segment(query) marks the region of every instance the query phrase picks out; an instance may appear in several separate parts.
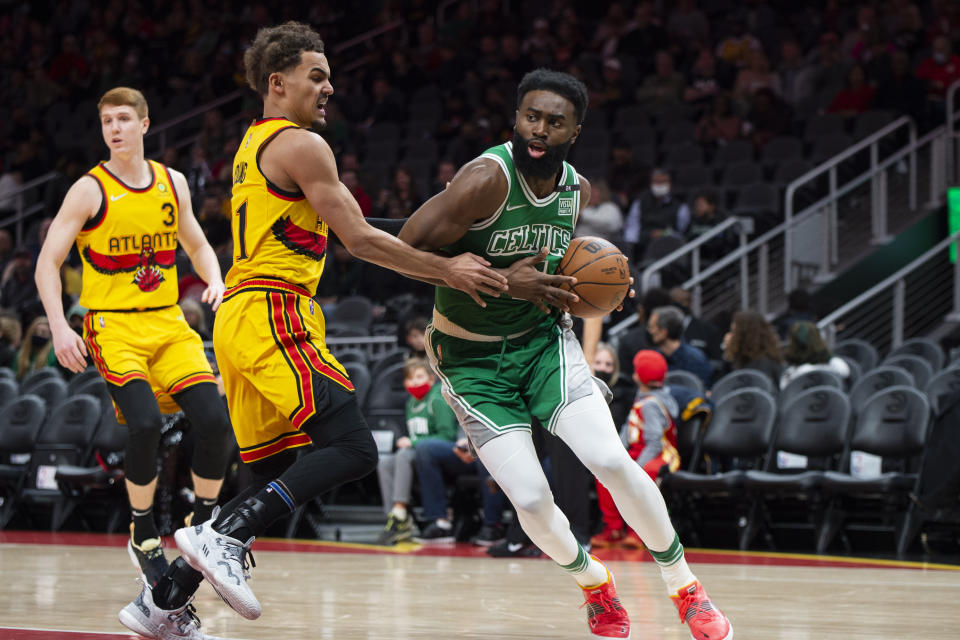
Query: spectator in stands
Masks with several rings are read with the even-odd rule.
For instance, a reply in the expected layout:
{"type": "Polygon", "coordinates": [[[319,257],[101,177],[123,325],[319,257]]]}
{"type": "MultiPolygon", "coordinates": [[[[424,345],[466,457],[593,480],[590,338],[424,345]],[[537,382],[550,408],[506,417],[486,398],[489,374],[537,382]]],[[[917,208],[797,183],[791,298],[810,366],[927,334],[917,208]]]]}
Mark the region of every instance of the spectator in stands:
{"type": "Polygon", "coordinates": [[[596,88],[590,91],[589,97],[591,108],[596,108],[605,114],[609,119],[617,109],[630,101],[629,93],[623,77],[621,61],[613,56],[603,61],[600,80],[596,88]]]}
{"type": "MultiPolygon", "coordinates": [[[[679,408],[675,399],[664,387],[664,380],[669,366],[661,353],[651,350],[641,350],[633,357],[634,381],[640,389],[629,415],[626,442],[631,458],[656,481],[664,467],[671,472],[679,469],[680,459],[677,449],[675,420],[679,417],[679,408]]],[[[626,525],[609,492],[600,482],[596,481],[597,498],[604,522],[604,529],[590,540],[593,548],[617,546],[642,550],[643,544],[635,532],[626,525]]]]}
{"type": "Polygon", "coordinates": [[[717,47],[717,57],[734,67],[741,68],[747,66],[751,53],[761,49],[761,43],[747,31],[747,23],[742,19],[736,18],[731,21],[729,35],[720,42],[717,47]]]}
{"type": "Polygon", "coordinates": [[[790,109],[770,88],[763,88],[756,91],[753,95],[751,103],[752,105],[745,119],[744,130],[753,143],[754,147],[759,151],[773,138],[786,132],[790,122],[790,109]]]}
{"type": "Polygon", "coordinates": [[[741,118],[734,112],[730,97],[723,91],[714,97],[711,110],[703,115],[697,124],[695,131],[696,142],[707,145],[722,145],[740,138],[743,125],[741,118]]]}
{"type": "Polygon", "coordinates": [[[909,115],[919,122],[924,116],[926,88],[923,81],[919,79],[911,72],[909,55],[905,51],[897,50],[889,55],[887,68],[881,72],[873,104],[876,108],[891,110],[900,115],[909,115]]]}
{"type": "Polygon", "coordinates": [[[818,111],[825,109],[833,98],[845,85],[848,74],[848,62],[842,58],[840,51],[839,40],[836,33],[828,32],[821,35],[814,57],[816,61],[816,66],[813,72],[813,108],[818,111]]]}
{"type": "Polygon", "coordinates": [[[646,77],[636,93],[636,101],[654,113],[663,113],[678,108],[682,103],[683,91],[686,83],[682,75],[676,71],[673,57],[669,51],[663,50],[656,53],[656,66],[655,73],[646,77]]]}
{"type": "Polygon", "coordinates": [[[410,169],[404,165],[400,165],[394,171],[391,188],[382,190],[378,198],[376,211],[377,217],[394,218],[407,218],[424,202],[417,190],[410,169]]]}
{"type": "Polygon", "coordinates": [[[795,108],[802,109],[811,96],[813,89],[813,78],[814,68],[804,60],[801,47],[797,40],[788,37],[781,44],[781,56],[777,71],[783,100],[795,108]]]}
{"type": "Polygon", "coordinates": [[[207,326],[207,320],[203,309],[199,303],[193,298],[184,298],[179,301],[179,305],[183,312],[184,319],[188,325],[192,329],[199,335],[202,340],[207,341],[212,340],[212,336],[207,326]]]}
{"type": "Polygon", "coordinates": [[[427,196],[431,196],[444,190],[452,180],[456,173],[457,169],[456,165],[449,159],[442,159],[437,163],[436,174],[431,186],[431,191],[427,196]]]}
{"type": "Polygon", "coordinates": [[[89,310],[77,303],[75,303],[69,310],[67,314],[67,320],[70,327],[80,335],[82,335],[84,317],[89,310]]]}
{"type": "Polygon", "coordinates": [[[774,385],[778,387],[782,369],[779,339],[771,326],[760,313],[752,311],[738,311],[733,317],[729,332],[724,336],[723,345],[725,358],[733,370],[746,369],[758,370],[768,376],[774,385]]]}
{"type": "Polygon", "coordinates": [[[30,252],[24,249],[18,249],[13,254],[12,258],[5,268],[0,283],[0,300],[5,308],[12,309],[22,316],[39,301],[39,297],[33,277],[33,257],[30,252]]]}
{"type": "Polygon", "coordinates": [[[787,311],[773,320],[773,324],[780,339],[785,341],[793,324],[801,321],[816,322],[817,318],[813,308],[813,301],[810,293],[803,289],[794,289],[787,294],[787,311]]]}
{"type": "Polygon", "coordinates": [[[623,216],[620,209],[611,197],[609,188],[603,179],[591,179],[592,190],[589,204],[581,209],[575,230],[575,236],[597,236],[616,243],[621,237],[623,225],[623,216]]]}
{"type": "MultiPolygon", "coordinates": [[[[692,241],[709,232],[727,219],[726,214],[718,208],[718,199],[715,191],[707,190],[699,193],[694,197],[691,223],[686,232],[686,240],[692,241]]],[[[737,235],[732,229],[704,243],[700,249],[701,260],[710,263],[722,258],[737,245],[737,235]]]]}
{"type": "Polygon", "coordinates": [[[49,324],[45,316],[37,316],[29,325],[14,359],[15,365],[15,373],[18,380],[23,380],[28,374],[48,366],[53,367],[58,365],[55,353],[52,348],[51,335],[49,324]]]}
{"type": "MultiPolygon", "coordinates": [[[[960,79],[960,56],[954,54],[950,38],[945,35],[936,36],[933,41],[931,54],[920,63],[915,72],[916,77],[927,83],[927,97],[933,108],[942,110],[946,92],[952,83],[960,79]]],[[[940,114],[941,120],[944,114],[940,114]]]]}
{"type": "Polygon", "coordinates": [[[359,180],[359,176],[355,170],[346,170],[341,173],[341,181],[351,193],[358,204],[365,218],[370,217],[373,211],[373,204],[371,198],[364,189],[359,180]]]}
{"type": "Polygon", "coordinates": [[[789,332],[789,341],[783,352],[783,356],[786,366],[779,380],[779,386],[782,390],[795,378],[809,371],[826,371],[834,373],[844,380],[850,376],[850,368],[846,361],[839,357],[833,356],[819,333],[815,323],[807,321],[798,321],[791,326],[789,332]]]}
{"type": "Polygon", "coordinates": [[[691,217],[689,207],[673,195],[670,175],[665,169],[657,168],[651,172],[650,188],[632,202],[626,218],[624,228],[624,241],[634,247],[634,259],[641,257],[651,241],[666,236],[678,233],[683,234],[689,225],[691,217]]]}
{"type": "Polygon", "coordinates": [[[709,42],[710,26],[705,14],[697,8],[696,0],[680,0],[669,16],[666,24],[668,33],[672,40],[684,48],[690,49],[709,42]]]}
{"type": "Polygon", "coordinates": [[[648,332],[655,347],[665,358],[671,369],[688,371],[699,377],[703,381],[705,389],[710,386],[713,376],[713,368],[704,352],[699,349],[688,344],[683,339],[683,326],[684,314],[678,309],[671,306],[663,306],[654,309],[647,323],[648,332]]]}
{"type": "Polygon", "coordinates": [[[0,229],[0,273],[4,272],[8,263],[12,259],[13,249],[13,239],[11,233],[5,229],[0,229]]]}
{"type": "Polygon", "coordinates": [[[599,52],[602,57],[608,57],[615,52],[621,36],[624,32],[628,23],[626,11],[622,3],[614,2],[608,5],[606,14],[593,31],[591,48],[599,52]]]}
{"type": "Polygon", "coordinates": [[[403,327],[403,342],[410,351],[411,357],[426,358],[425,332],[429,322],[428,317],[418,315],[404,322],[403,327]]]}
{"type": "Polygon", "coordinates": [[[438,382],[426,361],[420,358],[410,358],[403,365],[403,384],[409,395],[405,408],[406,433],[396,437],[394,454],[381,455],[377,468],[384,508],[388,515],[388,521],[378,540],[378,544],[391,545],[401,541],[411,539],[413,535],[413,519],[408,510],[411,494],[416,447],[429,440],[440,444],[445,449],[451,448],[457,436],[457,422],[456,417],[441,395],[438,382]]]}
{"type": "Polygon", "coordinates": [[[13,195],[19,191],[23,183],[20,169],[15,165],[0,175],[0,215],[5,217],[15,214],[23,205],[23,194],[13,195]]]}
{"type": "MultiPolygon", "coordinates": [[[[642,185],[648,181],[644,179],[647,167],[640,167],[636,161],[635,156],[630,144],[619,136],[615,136],[612,142],[611,157],[607,171],[607,181],[614,203],[622,210],[626,209],[642,189],[642,185]]],[[[651,146],[654,141],[650,140],[651,146]]]]}
{"type": "Polygon", "coordinates": [[[836,113],[846,117],[852,117],[865,112],[870,109],[876,90],[873,86],[867,83],[866,71],[861,64],[854,64],[850,70],[846,87],[837,93],[827,109],[827,113],[836,113]]]}
{"type": "Polygon", "coordinates": [[[628,415],[636,390],[636,386],[628,377],[621,375],[617,352],[609,343],[599,342],[596,346],[591,368],[593,375],[606,384],[613,394],[613,398],[609,404],[614,423],[618,427],[624,424],[628,415]]]}
{"type": "Polygon", "coordinates": [[[213,175],[206,150],[203,145],[199,143],[195,143],[192,148],[190,167],[184,172],[186,177],[192,201],[199,203],[203,201],[207,185],[213,181],[213,175]]]}
{"type": "Polygon", "coordinates": [[[709,48],[701,48],[691,69],[689,80],[683,94],[683,99],[685,103],[696,110],[697,116],[707,110],[713,103],[715,98],[722,90],[717,68],[717,60],[709,48]]]}
{"type": "Polygon", "coordinates": [[[868,48],[871,34],[878,33],[879,25],[874,7],[864,3],[858,8],[854,23],[845,35],[841,44],[842,55],[853,60],[861,61],[865,52],[868,48]]]}
{"type": "Polygon", "coordinates": [[[638,62],[638,71],[643,77],[654,71],[652,64],[656,52],[667,48],[670,44],[666,30],[662,27],[656,14],[654,3],[650,0],[644,0],[638,2],[635,8],[632,22],[627,25],[617,44],[616,52],[618,56],[630,56],[638,62]]]}
{"type": "Polygon", "coordinates": [[[768,58],[762,49],[751,52],[748,65],[740,70],[737,76],[733,94],[738,104],[745,106],[750,104],[752,96],[761,89],[766,89],[778,95],[782,94],[779,76],[771,70],[768,58]]]}
{"type": "Polygon", "coordinates": [[[16,361],[17,351],[20,347],[22,335],[22,327],[20,322],[16,315],[8,311],[4,311],[0,310],[0,367],[5,367],[10,369],[14,369],[16,361]]]}
{"type": "Polygon", "coordinates": [[[371,95],[372,99],[363,124],[368,127],[376,124],[390,122],[400,123],[404,121],[406,116],[406,110],[400,96],[383,76],[378,76],[373,83],[371,95]]]}

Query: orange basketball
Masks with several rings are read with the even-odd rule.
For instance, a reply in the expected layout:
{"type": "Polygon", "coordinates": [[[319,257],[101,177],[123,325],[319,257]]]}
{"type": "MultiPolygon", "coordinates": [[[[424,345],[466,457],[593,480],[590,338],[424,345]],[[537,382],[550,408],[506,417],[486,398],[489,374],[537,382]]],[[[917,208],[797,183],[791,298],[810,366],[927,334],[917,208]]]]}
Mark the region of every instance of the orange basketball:
{"type": "Polygon", "coordinates": [[[630,288],[630,276],[627,259],[615,245],[599,237],[584,236],[572,239],[557,269],[555,274],[575,277],[577,281],[571,290],[579,297],[579,302],[570,305],[570,313],[578,317],[588,318],[606,315],[613,311],[622,303],[630,288]]]}

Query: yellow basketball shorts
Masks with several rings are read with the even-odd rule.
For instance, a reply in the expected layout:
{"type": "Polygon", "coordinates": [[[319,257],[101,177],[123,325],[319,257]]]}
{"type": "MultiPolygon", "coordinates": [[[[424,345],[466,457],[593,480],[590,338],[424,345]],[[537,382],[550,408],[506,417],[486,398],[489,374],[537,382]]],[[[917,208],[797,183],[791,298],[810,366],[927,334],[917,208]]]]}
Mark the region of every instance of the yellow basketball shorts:
{"type": "MultiPolygon", "coordinates": [[[[186,322],[178,304],[157,310],[123,312],[91,311],[85,315],[83,336],[88,352],[102,377],[110,384],[120,387],[134,380],[144,380],[151,385],[162,413],[173,413],[180,410],[171,396],[199,383],[216,383],[200,337],[186,322]]],[[[115,406],[118,418],[122,422],[123,418],[119,408],[115,406]]]]}
{"type": "Polygon", "coordinates": [[[216,317],[214,329],[214,347],[228,403],[229,412],[243,462],[254,462],[288,449],[310,444],[310,437],[300,429],[308,419],[333,412],[354,397],[354,388],[344,368],[331,354],[324,343],[325,325],[319,306],[303,288],[277,280],[258,279],[246,281],[228,290],[216,317]]]}

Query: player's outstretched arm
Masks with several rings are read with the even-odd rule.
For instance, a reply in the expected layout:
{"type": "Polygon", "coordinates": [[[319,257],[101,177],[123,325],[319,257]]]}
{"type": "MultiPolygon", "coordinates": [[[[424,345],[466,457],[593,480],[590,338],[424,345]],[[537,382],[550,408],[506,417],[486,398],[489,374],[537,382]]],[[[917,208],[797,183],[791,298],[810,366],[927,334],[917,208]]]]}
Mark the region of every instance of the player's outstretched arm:
{"type": "Polygon", "coordinates": [[[201,301],[210,304],[213,311],[216,311],[222,301],[225,289],[217,256],[205,237],[192,209],[192,202],[188,184],[183,174],[170,168],[170,173],[179,202],[178,241],[183,247],[196,271],[207,286],[201,297],[201,301]]]}
{"type": "Polygon", "coordinates": [[[283,171],[304,193],[311,205],[325,220],[350,253],[359,258],[399,272],[442,281],[451,287],[466,292],[480,305],[485,306],[478,293],[496,296],[506,289],[506,278],[489,268],[489,263],[478,256],[467,254],[449,258],[418,250],[386,233],[375,229],[365,222],[359,206],[347,188],[339,181],[333,154],[328,145],[319,136],[302,130],[288,130],[280,133],[277,139],[266,148],[261,157],[261,166],[269,165],[283,171]]]}
{"type": "Polygon", "coordinates": [[[63,309],[60,269],[78,235],[87,221],[95,216],[103,201],[103,195],[93,177],[84,176],[72,185],[66,195],[59,211],[51,224],[37,260],[35,278],[40,298],[50,326],[55,354],[61,365],[76,373],[85,369],[87,352],[83,340],[68,324],[63,309]]]}

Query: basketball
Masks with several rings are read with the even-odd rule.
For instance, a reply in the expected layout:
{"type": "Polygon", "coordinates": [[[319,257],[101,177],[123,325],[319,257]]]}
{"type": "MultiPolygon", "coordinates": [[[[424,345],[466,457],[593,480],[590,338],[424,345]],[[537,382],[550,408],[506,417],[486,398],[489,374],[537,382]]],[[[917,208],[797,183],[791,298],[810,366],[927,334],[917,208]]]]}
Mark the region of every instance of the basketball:
{"type": "Polygon", "coordinates": [[[582,318],[589,318],[607,315],[620,305],[628,293],[630,286],[630,276],[627,259],[615,245],[599,237],[585,236],[572,239],[556,271],[557,275],[572,276],[578,280],[572,288],[564,287],[579,296],[579,302],[570,305],[570,314],[582,318]]]}

